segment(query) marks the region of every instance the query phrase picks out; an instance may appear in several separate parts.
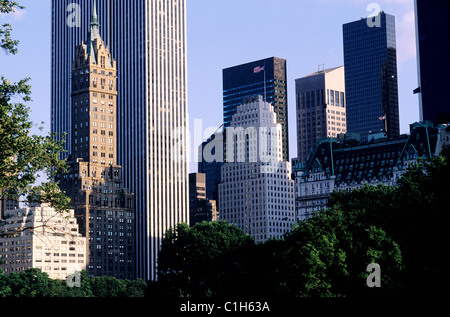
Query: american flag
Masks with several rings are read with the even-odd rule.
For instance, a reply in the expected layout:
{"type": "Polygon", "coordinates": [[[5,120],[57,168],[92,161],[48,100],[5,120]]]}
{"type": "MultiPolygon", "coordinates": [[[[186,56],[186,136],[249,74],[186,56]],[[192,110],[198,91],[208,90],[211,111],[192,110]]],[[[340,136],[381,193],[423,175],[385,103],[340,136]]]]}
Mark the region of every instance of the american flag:
{"type": "Polygon", "coordinates": [[[259,66],[255,68],[254,71],[255,74],[260,73],[262,71],[264,71],[265,67],[264,66],[260,67],[262,66],[259,66]]]}
{"type": "Polygon", "coordinates": [[[384,116],[379,117],[379,120],[386,120],[386,115],[382,115],[384,116]]]}

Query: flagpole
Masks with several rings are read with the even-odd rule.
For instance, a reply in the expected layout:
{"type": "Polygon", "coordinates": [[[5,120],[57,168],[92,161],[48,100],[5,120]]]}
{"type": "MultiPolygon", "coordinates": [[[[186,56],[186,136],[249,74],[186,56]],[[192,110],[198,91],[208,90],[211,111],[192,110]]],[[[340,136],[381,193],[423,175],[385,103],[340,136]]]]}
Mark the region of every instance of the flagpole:
{"type": "Polygon", "coordinates": [[[264,64],[264,101],[267,101],[266,96],[266,75],[265,62],[264,64]]]}

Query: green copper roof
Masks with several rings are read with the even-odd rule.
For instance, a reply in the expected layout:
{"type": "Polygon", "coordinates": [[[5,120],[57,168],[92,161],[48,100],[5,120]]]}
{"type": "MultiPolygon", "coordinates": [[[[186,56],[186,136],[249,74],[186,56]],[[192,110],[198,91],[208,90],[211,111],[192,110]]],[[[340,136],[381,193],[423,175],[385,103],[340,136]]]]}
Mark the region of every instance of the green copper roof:
{"type": "Polygon", "coordinates": [[[87,49],[88,57],[92,55],[95,64],[97,59],[94,53],[95,52],[93,44],[95,39],[100,39],[101,37],[100,36],[98,19],[96,3],[96,0],[93,0],[93,12],[90,25],[89,39],[87,45],[87,49]]]}

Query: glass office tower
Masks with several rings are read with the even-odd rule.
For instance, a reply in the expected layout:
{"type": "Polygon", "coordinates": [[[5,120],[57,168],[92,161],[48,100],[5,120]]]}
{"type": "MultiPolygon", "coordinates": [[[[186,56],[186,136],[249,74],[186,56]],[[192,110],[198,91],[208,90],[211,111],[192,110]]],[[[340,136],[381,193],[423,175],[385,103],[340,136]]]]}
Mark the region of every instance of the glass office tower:
{"type": "MultiPolygon", "coordinates": [[[[135,193],[137,269],[137,276],[147,280],[155,280],[157,273],[156,264],[161,241],[166,230],[180,222],[189,223],[188,171],[187,160],[187,94],[186,43],[186,0],[97,0],[98,18],[102,37],[117,63],[117,91],[117,163],[122,166],[125,187],[135,193]]],[[[88,38],[89,21],[92,14],[93,0],[52,0],[52,132],[60,134],[67,133],[66,149],[70,152],[71,138],[71,71],[74,58],[75,46],[88,38]],[[78,28],[77,21],[77,13],[81,22],[78,28]]]]}
{"type": "Polygon", "coordinates": [[[417,51],[418,65],[419,91],[420,111],[421,121],[429,121],[435,124],[450,123],[450,95],[447,90],[450,85],[450,4],[448,0],[437,0],[433,1],[415,0],[416,18],[417,51]]]}
{"type": "Polygon", "coordinates": [[[223,96],[224,128],[230,127],[233,115],[237,113],[237,107],[242,104],[245,98],[259,95],[264,96],[264,100],[273,105],[277,118],[277,123],[281,124],[282,128],[283,159],[289,162],[289,157],[288,120],[287,77],[287,63],[285,59],[274,57],[256,61],[232,67],[223,70],[223,96]]]}
{"type": "Polygon", "coordinates": [[[386,133],[387,137],[394,138],[400,134],[398,94],[396,40],[395,29],[395,17],[380,11],[378,18],[379,23],[371,24],[367,19],[363,19],[349,23],[343,25],[344,58],[347,113],[347,131],[351,133],[360,133],[362,141],[367,141],[370,134],[386,133]]]}

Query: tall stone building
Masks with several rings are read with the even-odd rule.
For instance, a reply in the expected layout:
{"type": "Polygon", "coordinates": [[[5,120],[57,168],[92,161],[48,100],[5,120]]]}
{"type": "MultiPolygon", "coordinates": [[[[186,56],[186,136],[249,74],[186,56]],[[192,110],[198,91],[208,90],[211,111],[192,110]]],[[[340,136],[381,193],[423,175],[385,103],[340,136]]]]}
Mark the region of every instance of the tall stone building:
{"type": "Polygon", "coordinates": [[[219,185],[219,219],[228,221],[253,237],[257,243],[264,242],[271,238],[281,238],[292,229],[295,219],[295,209],[294,182],[291,178],[291,167],[289,162],[283,159],[282,150],[282,125],[277,122],[273,106],[269,103],[264,101],[262,96],[257,96],[253,98],[248,98],[238,108],[227,131],[227,159],[222,168],[222,181],[219,185]]]}
{"type": "Polygon", "coordinates": [[[94,5],[89,40],[77,47],[72,74],[72,152],[69,156],[70,172],[62,176],[61,187],[72,200],[72,204],[83,236],[87,237],[89,246],[87,271],[90,276],[112,276],[125,279],[135,279],[135,228],[134,195],[124,188],[122,181],[122,167],[117,164],[116,118],[117,104],[117,70],[115,62],[100,36],[96,9],[94,5]]]}
{"type": "Polygon", "coordinates": [[[296,79],[297,133],[298,161],[305,165],[309,155],[321,139],[331,137],[336,137],[340,134],[346,133],[346,116],[345,93],[345,79],[344,66],[321,70],[304,77],[296,79]]]}
{"type": "MultiPolygon", "coordinates": [[[[100,33],[117,64],[118,77],[117,82],[117,137],[117,163],[122,166],[124,186],[135,194],[137,270],[138,277],[148,280],[156,280],[158,252],[165,232],[180,222],[189,223],[187,124],[187,93],[186,0],[97,0],[98,12],[98,21],[101,26],[100,33]]],[[[51,131],[59,135],[68,132],[66,147],[70,154],[73,146],[70,108],[72,85],[70,78],[72,70],[69,64],[75,59],[75,47],[89,36],[89,20],[93,13],[94,0],[52,0],[52,89],[51,98],[52,118],[51,131]]]]}

